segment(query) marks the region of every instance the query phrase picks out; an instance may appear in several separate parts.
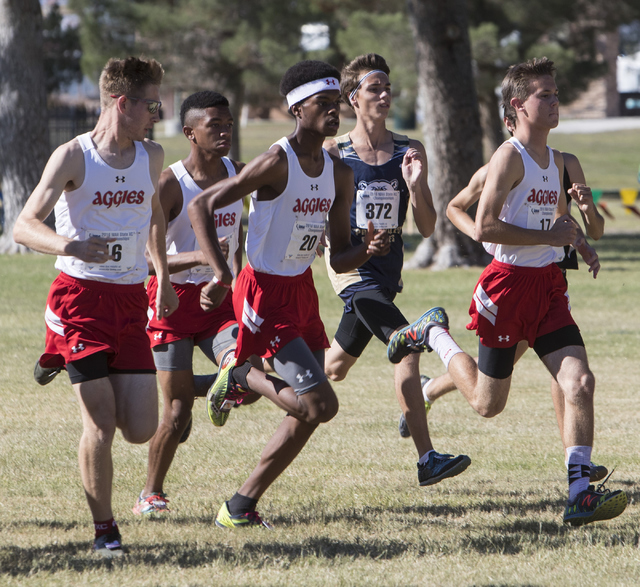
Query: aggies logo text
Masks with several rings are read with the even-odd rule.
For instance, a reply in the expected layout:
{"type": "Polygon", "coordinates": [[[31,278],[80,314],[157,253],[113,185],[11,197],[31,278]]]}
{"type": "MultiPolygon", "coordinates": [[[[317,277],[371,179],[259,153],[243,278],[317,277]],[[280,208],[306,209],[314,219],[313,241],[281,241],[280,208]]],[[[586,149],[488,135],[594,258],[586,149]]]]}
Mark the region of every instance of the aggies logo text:
{"type": "Polygon", "coordinates": [[[236,221],[236,213],[215,214],[215,224],[216,228],[234,226],[236,221]]]}
{"type": "Polygon", "coordinates": [[[306,216],[307,214],[312,215],[317,212],[327,213],[331,209],[332,199],[322,198],[307,198],[302,200],[297,198],[293,210],[294,213],[301,214],[306,216]]]}
{"type": "Polygon", "coordinates": [[[142,190],[138,191],[132,190],[119,190],[115,192],[109,191],[103,193],[99,191],[95,192],[95,197],[91,204],[97,206],[103,206],[108,209],[113,206],[117,207],[123,204],[143,204],[145,192],[142,190]]]}
{"type": "Polygon", "coordinates": [[[532,189],[531,192],[527,198],[527,202],[530,203],[544,206],[547,205],[557,205],[558,201],[558,192],[554,190],[538,190],[532,189]]]}

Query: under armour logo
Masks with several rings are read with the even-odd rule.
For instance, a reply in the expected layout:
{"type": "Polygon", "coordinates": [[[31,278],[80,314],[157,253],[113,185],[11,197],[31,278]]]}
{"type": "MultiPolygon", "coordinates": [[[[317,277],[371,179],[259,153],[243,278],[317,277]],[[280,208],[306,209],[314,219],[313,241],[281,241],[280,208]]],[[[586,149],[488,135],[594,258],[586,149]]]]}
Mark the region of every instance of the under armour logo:
{"type": "Polygon", "coordinates": [[[83,343],[79,343],[77,346],[73,346],[72,349],[71,349],[74,354],[84,350],[85,348],[84,344],[83,343]]]}
{"type": "Polygon", "coordinates": [[[336,80],[331,78],[324,81],[326,81],[326,85],[335,86],[336,84],[336,80]]]}
{"type": "Polygon", "coordinates": [[[319,190],[319,188],[318,184],[311,184],[310,189],[311,187],[311,191],[315,191],[319,190]]]}
{"type": "Polygon", "coordinates": [[[275,348],[278,343],[279,343],[281,339],[277,336],[276,336],[274,340],[270,341],[271,346],[275,348]]]}
{"type": "Polygon", "coordinates": [[[313,379],[313,375],[310,370],[307,370],[306,373],[302,374],[297,374],[296,377],[301,384],[304,381],[305,377],[309,379],[313,379]]]}
{"type": "Polygon", "coordinates": [[[125,177],[124,175],[122,176],[116,176],[116,183],[121,182],[125,182],[125,177]]]}
{"type": "Polygon", "coordinates": [[[161,340],[163,337],[163,333],[161,332],[154,334],[153,338],[155,339],[153,340],[161,340]]]}
{"type": "Polygon", "coordinates": [[[498,337],[499,342],[509,342],[510,337],[507,335],[503,337],[504,336],[500,335],[498,337]]]}
{"type": "Polygon", "coordinates": [[[548,176],[542,176],[543,183],[544,182],[548,182],[548,176]]]}

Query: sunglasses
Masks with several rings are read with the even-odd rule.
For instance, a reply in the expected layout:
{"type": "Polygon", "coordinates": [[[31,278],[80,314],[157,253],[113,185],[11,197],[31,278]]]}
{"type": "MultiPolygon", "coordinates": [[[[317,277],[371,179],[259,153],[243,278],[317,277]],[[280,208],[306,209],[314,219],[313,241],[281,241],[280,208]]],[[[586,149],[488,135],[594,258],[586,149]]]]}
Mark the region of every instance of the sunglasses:
{"type": "MultiPolygon", "coordinates": [[[[162,102],[148,99],[137,98],[135,97],[125,96],[127,99],[138,102],[143,102],[147,104],[148,112],[151,114],[155,114],[162,106],[162,102]]],[[[121,95],[109,95],[113,98],[117,98],[121,97],[121,95]]]]}

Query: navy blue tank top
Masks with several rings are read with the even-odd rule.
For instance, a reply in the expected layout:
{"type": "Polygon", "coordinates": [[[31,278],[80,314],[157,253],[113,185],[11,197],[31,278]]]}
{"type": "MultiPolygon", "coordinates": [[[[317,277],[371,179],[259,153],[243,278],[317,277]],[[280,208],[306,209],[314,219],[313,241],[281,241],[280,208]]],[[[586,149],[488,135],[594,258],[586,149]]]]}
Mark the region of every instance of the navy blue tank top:
{"type": "Polygon", "coordinates": [[[402,234],[402,227],[405,221],[409,200],[408,188],[402,175],[401,164],[409,145],[409,137],[392,133],[394,145],[393,156],[383,165],[369,165],[361,160],[355,150],[348,134],[336,138],[337,146],[342,160],[351,167],[354,173],[354,198],[350,212],[351,232],[351,241],[354,246],[361,244],[366,233],[366,219],[380,221],[386,217],[387,230],[390,234],[391,248],[387,256],[373,256],[357,270],[361,280],[357,283],[352,283],[343,293],[348,296],[358,290],[371,289],[376,286],[396,293],[402,290],[401,272],[404,256],[402,234]],[[358,205],[358,196],[376,193],[384,193],[386,198],[371,201],[378,203],[364,204],[362,196],[358,205]]]}

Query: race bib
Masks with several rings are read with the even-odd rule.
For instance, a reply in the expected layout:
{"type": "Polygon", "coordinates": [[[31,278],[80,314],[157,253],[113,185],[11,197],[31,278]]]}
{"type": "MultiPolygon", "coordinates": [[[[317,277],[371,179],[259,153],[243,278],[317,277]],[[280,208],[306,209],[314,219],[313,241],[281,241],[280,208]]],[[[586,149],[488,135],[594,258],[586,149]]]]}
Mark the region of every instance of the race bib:
{"type": "Polygon", "coordinates": [[[398,227],[400,192],[393,190],[383,190],[365,189],[356,191],[356,221],[357,227],[366,229],[369,221],[372,221],[375,229],[379,230],[392,229],[398,227]]]}
{"type": "Polygon", "coordinates": [[[137,231],[107,231],[103,232],[87,232],[87,238],[96,237],[107,239],[117,239],[107,244],[108,248],[108,255],[113,257],[104,263],[90,266],[92,269],[96,269],[102,272],[113,273],[123,273],[134,269],[136,265],[137,241],[137,231]]]}
{"type": "Polygon", "coordinates": [[[550,230],[554,223],[556,211],[555,206],[527,206],[527,228],[535,230],[550,230]]]}
{"type": "Polygon", "coordinates": [[[296,221],[291,236],[285,255],[284,260],[308,260],[313,258],[317,247],[320,242],[324,227],[324,222],[312,222],[296,221]]]}

